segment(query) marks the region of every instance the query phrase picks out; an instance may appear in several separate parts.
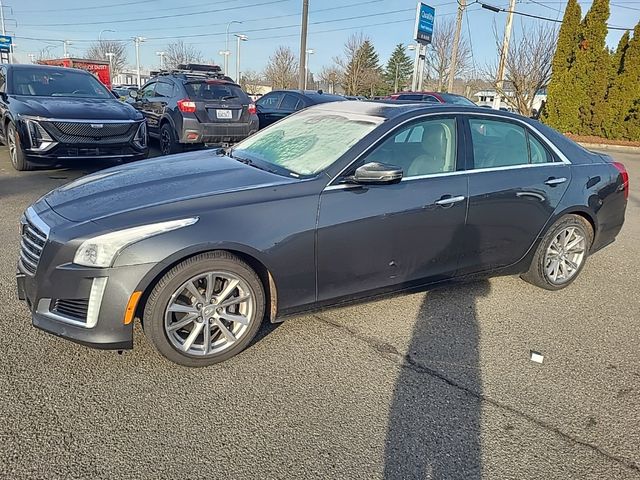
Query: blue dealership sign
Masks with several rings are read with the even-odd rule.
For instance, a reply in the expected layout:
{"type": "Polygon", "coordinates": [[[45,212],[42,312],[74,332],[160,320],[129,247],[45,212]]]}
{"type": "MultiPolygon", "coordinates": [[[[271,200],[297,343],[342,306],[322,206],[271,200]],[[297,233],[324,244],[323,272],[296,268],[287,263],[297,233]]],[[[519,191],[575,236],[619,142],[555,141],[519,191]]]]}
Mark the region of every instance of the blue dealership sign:
{"type": "Polygon", "coordinates": [[[425,44],[431,43],[433,33],[435,13],[435,9],[428,5],[422,3],[418,3],[416,13],[415,40],[420,43],[425,44]]]}
{"type": "Polygon", "coordinates": [[[4,35],[0,35],[0,52],[8,52],[11,50],[12,38],[11,36],[4,35]]]}

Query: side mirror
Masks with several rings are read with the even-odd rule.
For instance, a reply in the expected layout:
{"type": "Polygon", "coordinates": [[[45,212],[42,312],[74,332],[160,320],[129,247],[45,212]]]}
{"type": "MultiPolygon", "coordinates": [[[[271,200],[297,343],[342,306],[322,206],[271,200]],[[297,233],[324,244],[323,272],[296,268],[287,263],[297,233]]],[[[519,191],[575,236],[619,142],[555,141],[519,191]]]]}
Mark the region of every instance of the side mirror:
{"type": "Polygon", "coordinates": [[[137,99],[139,95],[137,90],[129,90],[129,96],[134,99],[137,99]]]}
{"type": "Polygon", "coordinates": [[[357,168],[353,177],[352,176],[352,181],[359,184],[387,184],[399,182],[402,178],[403,172],[401,168],[393,165],[390,165],[377,162],[370,162],[357,168]]]}

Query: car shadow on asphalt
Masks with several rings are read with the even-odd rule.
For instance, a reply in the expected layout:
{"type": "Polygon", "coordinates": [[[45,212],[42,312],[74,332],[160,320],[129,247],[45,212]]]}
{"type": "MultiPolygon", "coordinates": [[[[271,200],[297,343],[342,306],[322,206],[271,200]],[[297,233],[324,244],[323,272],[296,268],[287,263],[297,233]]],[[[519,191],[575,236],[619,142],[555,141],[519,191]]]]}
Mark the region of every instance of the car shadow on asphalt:
{"type": "Polygon", "coordinates": [[[490,285],[487,279],[475,282],[439,288],[426,293],[418,314],[408,349],[403,359],[403,364],[396,382],[389,418],[385,449],[385,479],[425,478],[440,479],[481,479],[481,444],[480,431],[482,386],[479,353],[479,329],[476,311],[476,299],[489,295],[490,285]]]}

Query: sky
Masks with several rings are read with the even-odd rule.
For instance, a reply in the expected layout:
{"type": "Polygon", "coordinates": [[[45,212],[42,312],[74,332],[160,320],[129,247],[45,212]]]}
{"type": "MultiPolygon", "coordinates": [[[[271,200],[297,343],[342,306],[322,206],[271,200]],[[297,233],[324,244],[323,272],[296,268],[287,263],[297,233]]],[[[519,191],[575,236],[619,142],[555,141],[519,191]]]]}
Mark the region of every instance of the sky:
{"type": "MultiPolygon", "coordinates": [[[[222,64],[223,60],[218,52],[225,49],[227,22],[236,21],[229,28],[230,72],[235,72],[235,33],[247,34],[249,41],[243,42],[241,53],[241,71],[262,71],[274,50],[281,45],[291,47],[295,53],[299,53],[302,0],[111,0],[3,0],[7,34],[14,36],[16,58],[23,63],[29,61],[29,54],[36,54],[46,47],[55,58],[63,56],[63,40],[69,40],[69,55],[82,57],[88,46],[99,38],[126,41],[128,48],[128,63],[135,65],[134,35],[147,38],[140,46],[140,59],[142,67],[154,69],[160,64],[156,52],[166,49],[167,44],[180,38],[201,51],[206,59],[222,64]]],[[[322,67],[333,63],[333,58],[342,54],[344,43],[351,34],[361,32],[372,40],[382,63],[386,62],[395,45],[412,43],[417,0],[309,0],[309,24],[308,47],[314,50],[309,67],[312,72],[319,72],[322,67]]],[[[474,63],[480,70],[497,56],[492,25],[502,32],[508,14],[492,12],[468,1],[462,32],[471,44],[474,63]]],[[[640,18],[640,0],[616,0],[611,3],[610,27],[633,28],[640,18]]],[[[516,11],[560,20],[567,1],[557,0],[518,0],[516,11]]],[[[433,0],[424,2],[436,8],[436,30],[440,19],[455,19],[457,0],[433,0]]],[[[514,35],[519,35],[523,27],[539,21],[515,15],[514,20],[514,35]]],[[[614,49],[623,32],[611,29],[607,41],[614,49]]],[[[509,0],[482,0],[492,5],[507,9],[509,0]]],[[[580,2],[584,15],[592,2],[580,2]]]]}

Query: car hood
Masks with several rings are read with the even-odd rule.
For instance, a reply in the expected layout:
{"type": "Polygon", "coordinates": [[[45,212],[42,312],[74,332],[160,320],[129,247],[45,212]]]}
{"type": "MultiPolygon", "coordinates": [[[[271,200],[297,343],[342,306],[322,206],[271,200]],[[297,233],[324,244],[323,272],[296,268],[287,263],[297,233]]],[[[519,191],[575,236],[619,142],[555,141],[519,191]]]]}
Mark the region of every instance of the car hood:
{"type": "Polygon", "coordinates": [[[114,98],[103,99],[83,98],[43,97],[13,96],[12,108],[17,114],[41,117],[51,119],[80,120],[142,120],[142,115],[131,106],[114,98]]]}
{"type": "Polygon", "coordinates": [[[58,214],[71,221],[82,222],[101,219],[127,212],[179,201],[249,189],[285,184],[297,181],[238,162],[230,157],[216,155],[211,151],[203,151],[157,158],[103,170],[76,180],[51,192],[42,198],[58,214]]]}

